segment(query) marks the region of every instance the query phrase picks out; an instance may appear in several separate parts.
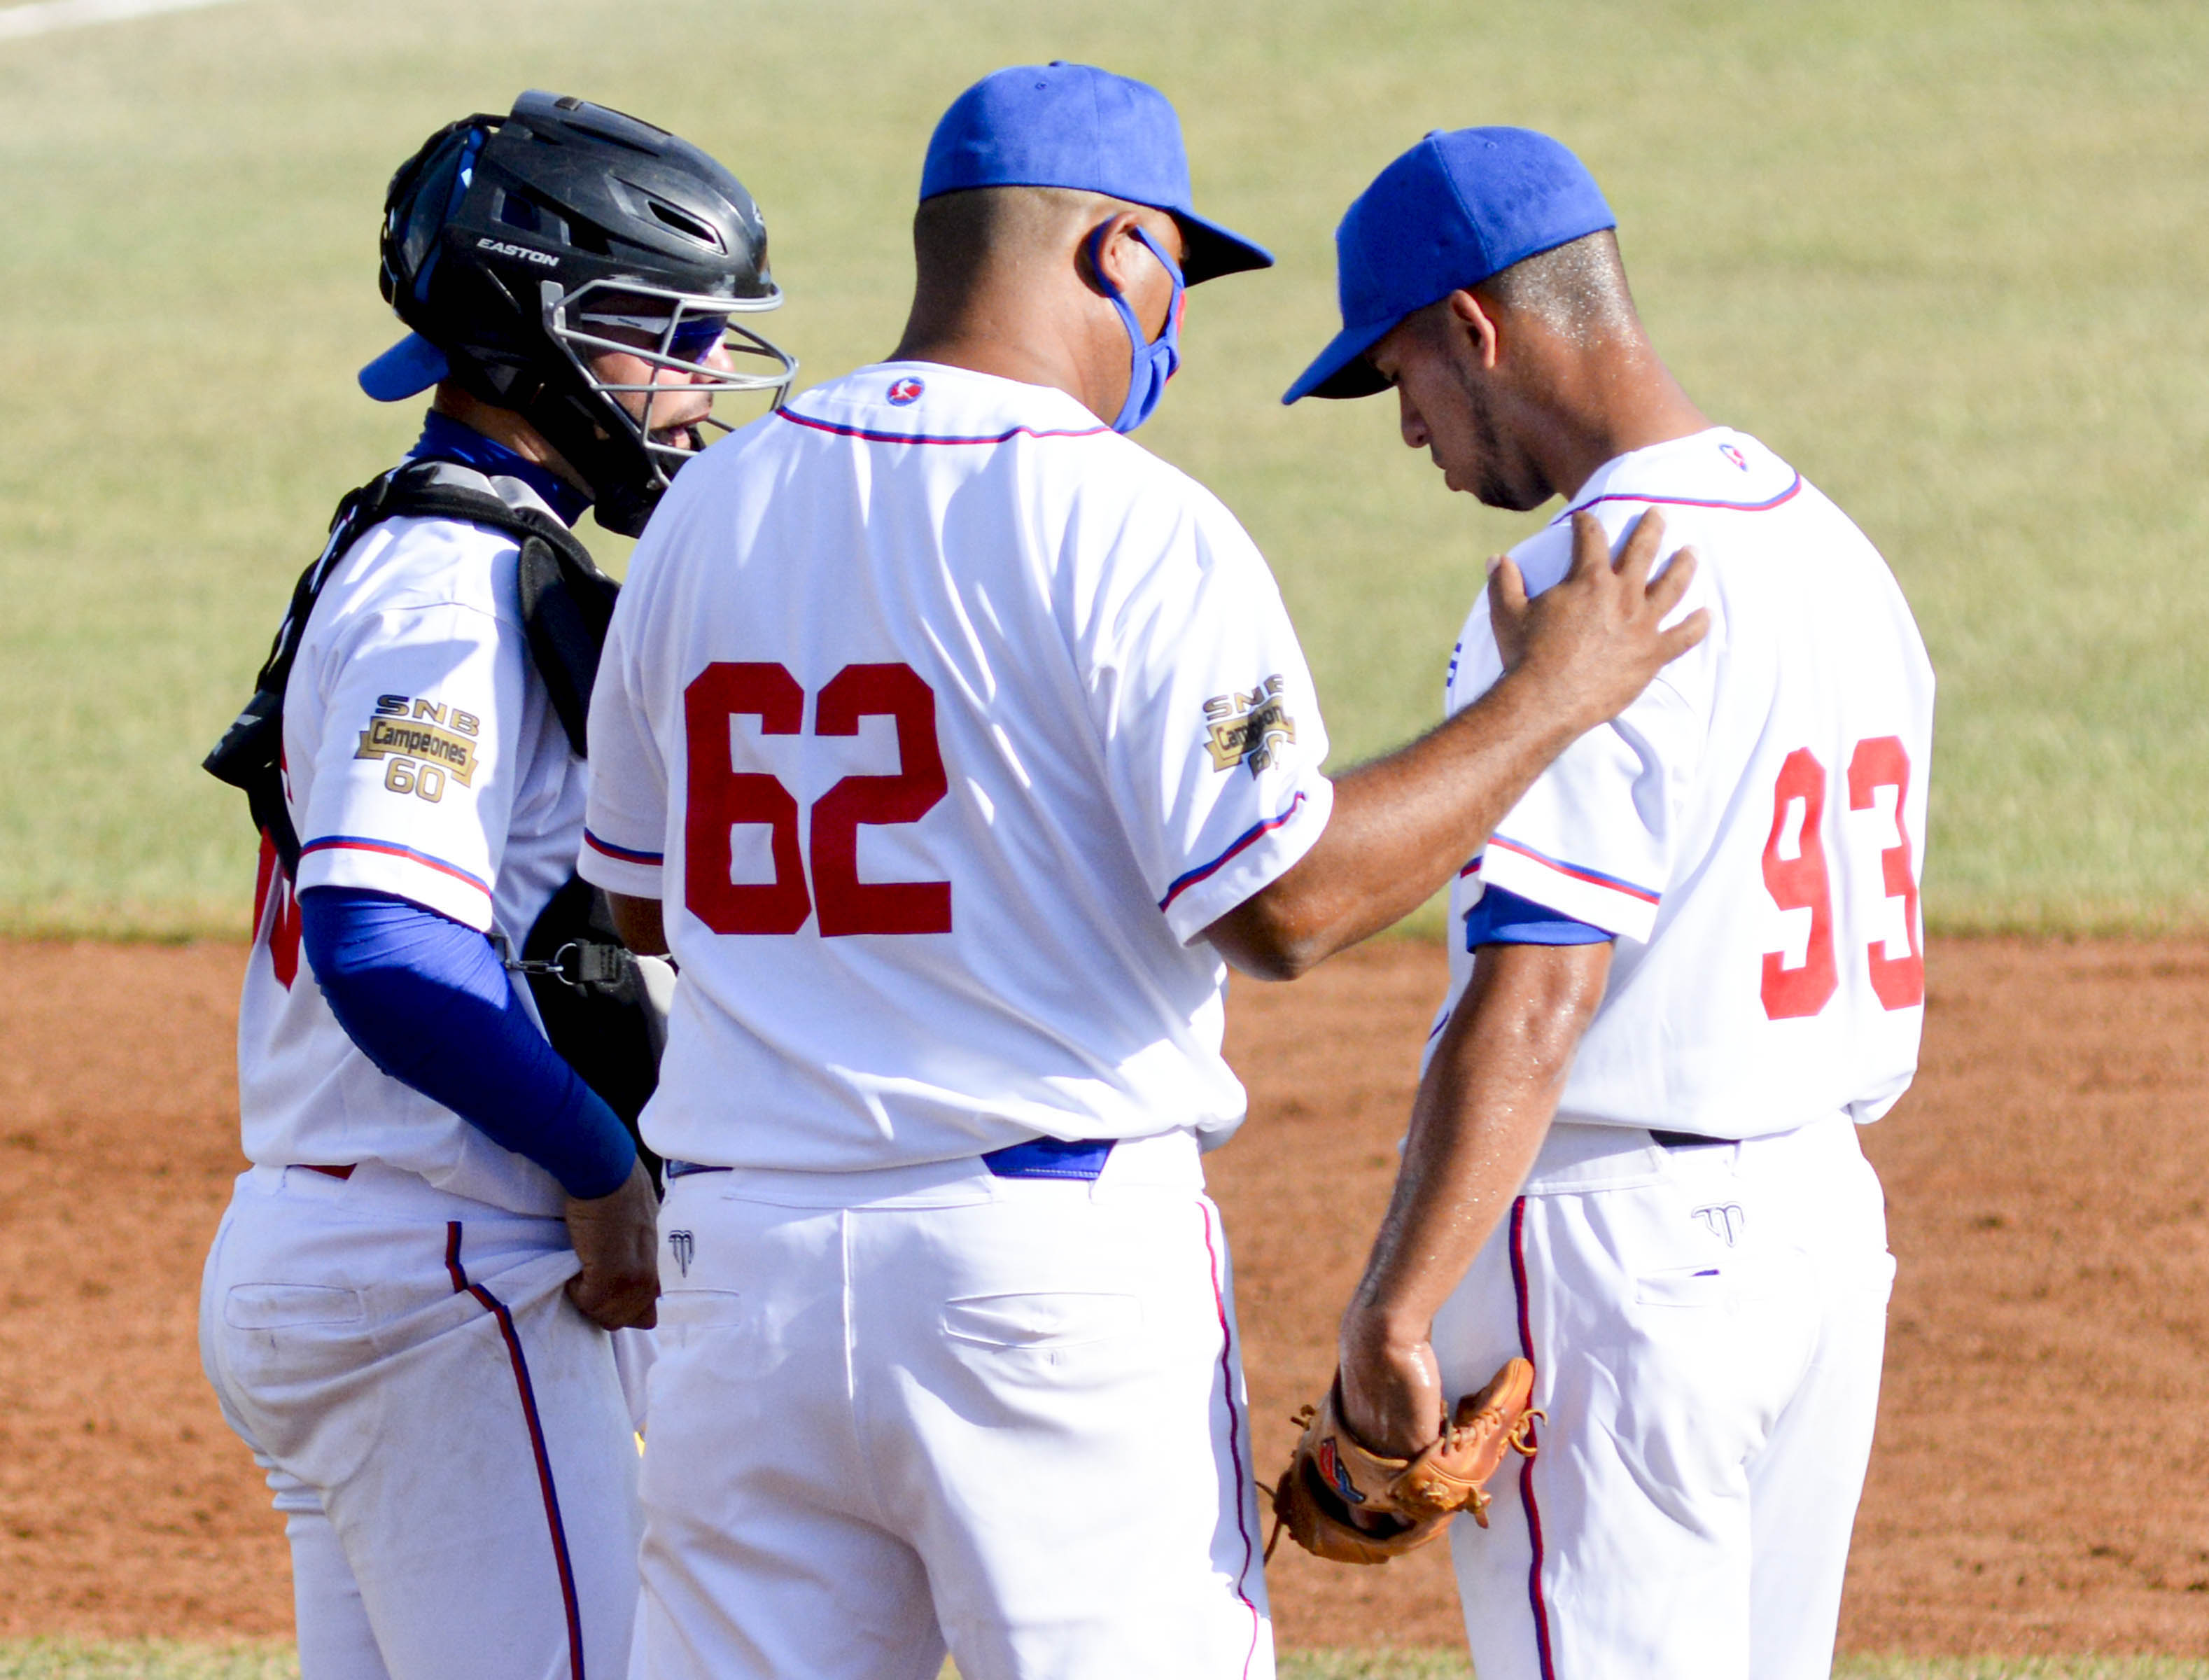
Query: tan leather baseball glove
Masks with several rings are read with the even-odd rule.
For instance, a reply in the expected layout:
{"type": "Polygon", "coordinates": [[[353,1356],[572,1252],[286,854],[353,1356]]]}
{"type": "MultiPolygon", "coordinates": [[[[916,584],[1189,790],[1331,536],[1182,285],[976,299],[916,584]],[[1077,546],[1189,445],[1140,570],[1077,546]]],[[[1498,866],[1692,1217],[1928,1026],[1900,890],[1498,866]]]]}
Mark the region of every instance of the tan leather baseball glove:
{"type": "Polygon", "coordinates": [[[1484,1528],[1490,1497],[1484,1488],[1509,1449],[1531,1459],[1536,1452],[1532,1422],[1544,1414],[1528,1406],[1535,1372],[1527,1359],[1514,1357],[1480,1390],[1460,1400],[1442,1435],[1408,1460],[1375,1454],[1360,1443],[1341,1420],[1339,1375],[1319,1407],[1306,1406],[1293,1421],[1303,1425],[1303,1433],[1273,1494],[1277,1524],[1267,1555],[1284,1528],[1303,1549],[1330,1561],[1363,1564],[1382,1563],[1439,1538],[1450,1516],[1463,1509],[1484,1528]]]}

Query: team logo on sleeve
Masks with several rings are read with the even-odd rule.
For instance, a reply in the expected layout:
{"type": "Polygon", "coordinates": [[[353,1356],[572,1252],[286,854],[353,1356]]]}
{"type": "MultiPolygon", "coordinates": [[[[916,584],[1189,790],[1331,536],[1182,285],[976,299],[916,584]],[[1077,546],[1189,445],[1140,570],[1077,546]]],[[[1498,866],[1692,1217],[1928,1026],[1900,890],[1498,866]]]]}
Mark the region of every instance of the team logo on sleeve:
{"type": "Polygon", "coordinates": [[[1743,451],[1730,443],[1718,445],[1719,452],[1739,470],[1744,473],[1749,471],[1749,464],[1743,451]]]}
{"type": "Polygon", "coordinates": [[[1207,727],[1207,746],[1216,771],[1225,772],[1240,764],[1247,764],[1254,777],[1275,763],[1279,747],[1296,743],[1296,726],[1284,706],[1285,678],[1274,674],[1252,690],[1215,696],[1203,702],[1207,727]]]}
{"type": "Polygon", "coordinates": [[[469,786],[476,770],[480,720],[472,714],[423,699],[387,694],[379,696],[367,728],[360,732],[356,758],[388,760],[386,786],[395,792],[412,792],[433,802],[440,797],[447,778],[469,786]]]}
{"type": "Polygon", "coordinates": [[[919,377],[902,376],[893,382],[888,388],[888,400],[894,406],[904,406],[912,405],[922,396],[925,384],[919,377]]]}

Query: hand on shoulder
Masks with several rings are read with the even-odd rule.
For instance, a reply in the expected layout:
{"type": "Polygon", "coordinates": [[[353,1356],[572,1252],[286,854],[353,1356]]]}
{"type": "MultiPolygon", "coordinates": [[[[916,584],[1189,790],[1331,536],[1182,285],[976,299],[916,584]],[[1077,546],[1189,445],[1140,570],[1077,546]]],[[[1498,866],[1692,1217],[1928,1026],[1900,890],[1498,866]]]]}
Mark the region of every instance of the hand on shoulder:
{"type": "Polygon", "coordinates": [[[1572,516],[1573,559],[1559,582],[1530,599],[1521,569],[1506,555],[1491,563],[1488,589],[1490,621],[1507,673],[1516,682],[1540,686],[1547,710],[1577,719],[1585,729],[1609,720],[1634,701],[1660,669],[1701,641],[1710,626],[1707,609],[1698,609],[1667,629],[1663,623],[1682,599],[1698,569],[1694,550],[1682,547],[1653,581],[1650,575],[1662,546],[1664,519],[1654,508],[1640,515],[1615,559],[1604,527],[1593,515],[1582,511],[1572,516]]]}

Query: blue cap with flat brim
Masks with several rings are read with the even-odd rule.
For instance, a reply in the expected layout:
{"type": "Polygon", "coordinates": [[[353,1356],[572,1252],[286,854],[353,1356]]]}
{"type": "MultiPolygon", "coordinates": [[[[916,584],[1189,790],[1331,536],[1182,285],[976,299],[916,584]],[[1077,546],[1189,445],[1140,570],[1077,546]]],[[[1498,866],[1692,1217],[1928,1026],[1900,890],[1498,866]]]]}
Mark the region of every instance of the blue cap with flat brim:
{"type": "Polygon", "coordinates": [[[1365,354],[1405,317],[1533,256],[1616,225],[1616,220],[1590,172],[1566,147],[1544,135],[1515,127],[1483,127],[1447,132],[1436,130],[1390,164],[1351,205],[1336,232],[1339,301],[1344,326],[1281,399],[1285,405],[1309,395],[1341,399],[1369,395],[1388,388],[1365,354]]]}
{"type": "Polygon", "coordinates": [[[1176,218],[1188,243],[1183,279],[1189,286],[1231,273],[1273,266],[1273,257],[1265,248],[1195,213],[1181,127],[1171,102],[1148,85],[1092,67],[1056,61],[1046,65],[1015,66],[994,73],[960,94],[940,120],[928,147],[919,195],[923,202],[946,193],[996,186],[1049,187],[1093,192],[1168,212],[1176,218]]]}
{"type": "Polygon", "coordinates": [[[412,333],[361,369],[357,379],[364,394],[380,402],[396,402],[416,395],[444,380],[450,371],[446,354],[418,334],[412,333]]]}

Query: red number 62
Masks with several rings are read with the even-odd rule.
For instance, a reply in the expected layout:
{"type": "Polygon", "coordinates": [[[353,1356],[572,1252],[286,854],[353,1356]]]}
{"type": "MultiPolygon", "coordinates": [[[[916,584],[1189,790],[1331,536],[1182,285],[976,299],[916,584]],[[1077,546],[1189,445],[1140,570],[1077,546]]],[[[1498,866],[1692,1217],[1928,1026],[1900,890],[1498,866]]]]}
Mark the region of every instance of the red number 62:
{"type": "Polygon", "coordinates": [[[936,734],[933,691],[905,664],[848,665],[822,689],[816,702],[816,736],[855,736],[861,718],[879,714],[894,720],[900,756],[898,774],[846,776],[814,804],[810,828],[811,892],[800,852],[798,801],[775,775],[733,769],[731,720],[756,715],[763,735],[798,735],[803,721],[804,689],[779,664],[716,662],[691,682],[684,694],[688,759],[684,883],[684,906],[720,934],[791,934],[817,909],[822,935],[948,933],[953,927],[948,882],[874,883],[858,879],[858,827],[917,822],[944,797],[948,784],[936,734]],[[733,883],[731,828],[742,823],[767,826],[775,876],[770,883],[733,883]]]}

